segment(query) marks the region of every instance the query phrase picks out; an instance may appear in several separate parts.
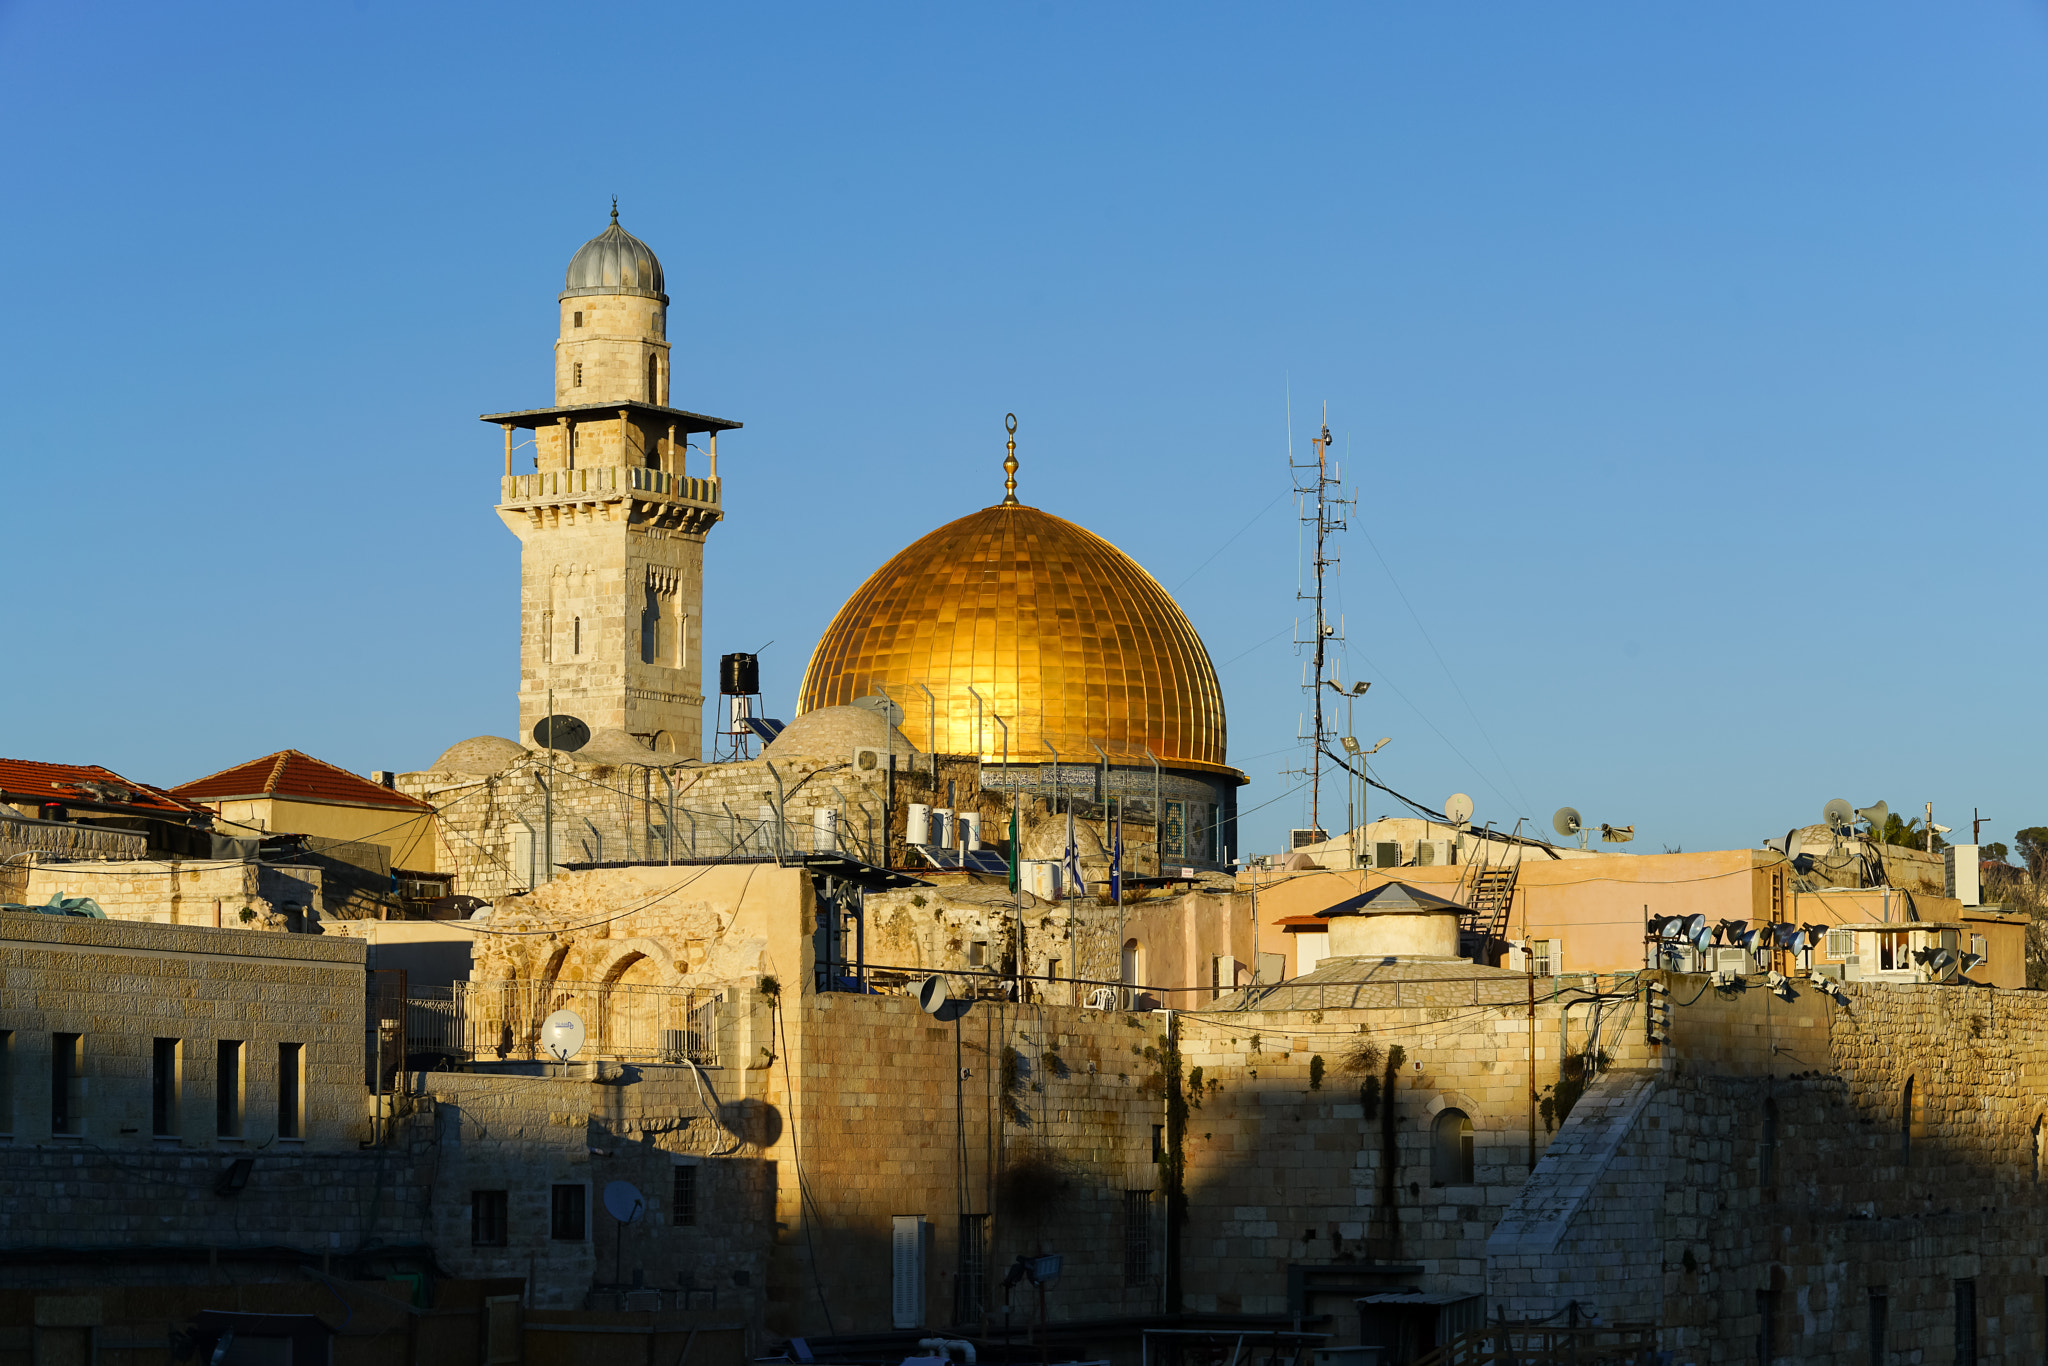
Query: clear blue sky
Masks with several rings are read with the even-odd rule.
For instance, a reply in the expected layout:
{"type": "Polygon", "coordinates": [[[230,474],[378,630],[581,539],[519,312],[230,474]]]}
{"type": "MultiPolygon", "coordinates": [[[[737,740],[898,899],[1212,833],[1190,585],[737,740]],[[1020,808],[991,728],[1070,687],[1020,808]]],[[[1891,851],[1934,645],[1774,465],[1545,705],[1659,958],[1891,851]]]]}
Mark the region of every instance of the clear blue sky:
{"type": "Polygon", "coordinates": [[[2039,711],[2044,342],[2048,342],[2048,18],[2038,4],[530,7],[60,4],[0,2],[0,125],[9,131],[0,221],[0,457],[8,556],[0,754],[103,763],[143,780],[174,783],[285,745],[361,770],[420,767],[456,738],[515,727],[517,543],[492,514],[501,437],[476,414],[545,404],[561,270],[619,195],[624,223],[662,254],[673,299],[675,401],[747,424],[721,451],[729,518],[709,539],[708,654],[761,645],[772,711],[788,712],[807,652],[844,596],[903,543],[999,495],[1003,413],[1019,413],[1023,495],[1119,543],[1180,596],[1222,670],[1252,849],[1273,849],[1306,812],[1292,780],[1302,664],[1289,648],[1298,561],[1284,450],[1290,390],[1298,451],[1325,401],[1359,501],[1337,590],[1350,638],[1343,676],[1376,681],[1357,718],[1387,783],[1433,803],[1460,789],[1503,826],[1563,805],[1640,830],[1637,851],[1747,845],[1815,818],[1829,796],[1988,819],[1987,840],[2048,819],[2039,711]]]}

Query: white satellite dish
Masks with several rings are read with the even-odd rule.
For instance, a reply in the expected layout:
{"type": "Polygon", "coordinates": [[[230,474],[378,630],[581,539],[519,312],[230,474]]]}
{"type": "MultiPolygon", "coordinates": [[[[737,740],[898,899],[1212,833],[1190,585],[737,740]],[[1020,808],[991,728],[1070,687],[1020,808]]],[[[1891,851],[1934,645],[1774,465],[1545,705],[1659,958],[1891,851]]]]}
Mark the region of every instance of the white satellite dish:
{"type": "Polygon", "coordinates": [[[603,1190],[602,1201],[607,1212],[618,1224],[629,1224],[635,1222],[644,1211],[644,1203],[638,1189],[629,1182],[618,1180],[607,1184],[603,1190]]]}
{"type": "Polygon", "coordinates": [[[936,1015],[945,1005],[949,996],[948,988],[945,978],[939,975],[932,975],[923,982],[918,991],[918,999],[920,1006],[926,1013],[936,1015]]]}
{"type": "Polygon", "coordinates": [[[565,1063],[581,1051],[586,1041],[586,1025],[579,1015],[570,1010],[558,1010],[549,1015],[543,1022],[540,1033],[542,1045],[545,1051],[559,1061],[565,1063]]]}
{"type": "Polygon", "coordinates": [[[1566,806],[1558,809],[1553,818],[1553,828],[1558,834],[1567,838],[1577,836],[1583,828],[1583,822],[1579,812],[1572,807],[1566,806]]]}
{"type": "Polygon", "coordinates": [[[1469,795],[1462,793],[1454,793],[1445,802],[1444,813],[1452,823],[1462,826],[1469,823],[1474,810],[1474,803],[1469,795]]]}

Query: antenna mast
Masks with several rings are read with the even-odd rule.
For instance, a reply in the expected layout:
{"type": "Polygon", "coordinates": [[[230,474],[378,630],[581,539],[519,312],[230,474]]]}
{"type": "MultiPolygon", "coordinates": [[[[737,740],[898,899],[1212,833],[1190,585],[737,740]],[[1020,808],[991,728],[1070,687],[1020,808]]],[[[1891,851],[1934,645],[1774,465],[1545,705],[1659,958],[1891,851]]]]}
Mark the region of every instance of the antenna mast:
{"type": "Polygon", "coordinates": [[[1340,471],[1331,459],[1331,437],[1325,404],[1320,434],[1312,441],[1314,456],[1311,462],[1297,463],[1289,456],[1295,491],[1302,502],[1301,522],[1314,528],[1313,592],[1297,591],[1298,601],[1313,602],[1312,641],[1303,642],[1296,636],[1296,648],[1313,645],[1313,668],[1302,686],[1313,695],[1310,766],[1300,771],[1311,779],[1311,828],[1321,831],[1319,808],[1322,764],[1329,735],[1324,716],[1323,691],[1328,645],[1342,641],[1341,625],[1328,622],[1325,599],[1325,575],[1340,563],[1336,548],[1328,543],[1331,534],[1348,528],[1341,514],[1352,501],[1341,496],[1340,471]]]}

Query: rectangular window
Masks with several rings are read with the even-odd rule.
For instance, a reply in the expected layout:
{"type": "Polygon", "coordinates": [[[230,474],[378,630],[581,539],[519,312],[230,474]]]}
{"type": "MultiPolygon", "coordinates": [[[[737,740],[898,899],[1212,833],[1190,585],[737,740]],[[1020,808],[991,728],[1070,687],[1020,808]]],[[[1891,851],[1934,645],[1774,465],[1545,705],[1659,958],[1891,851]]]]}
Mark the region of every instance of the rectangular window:
{"type": "Polygon", "coordinates": [[[1150,1218],[1152,1192],[1148,1190],[1131,1190],[1124,1193],[1124,1222],[1123,1241],[1124,1283],[1127,1287],[1149,1286],[1151,1277],[1150,1218]]]}
{"type": "Polygon", "coordinates": [[[676,1227],[695,1227],[698,1221],[698,1166],[694,1164],[684,1164],[673,1167],[672,1225],[676,1227]]]}
{"type": "Polygon", "coordinates": [[[922,1216],[892,1216],[892,1325],[898,1329],[923,1327],[925,1319],[925,1221],[922,1216]]]}
{"type": "Polygon", "coordinates": [[[13,1082],[14,1078],[13,1051],[15,1036],[13,1031],[0,1030],[0,1137],[11,1137],[14,1128],[13,1119],[13,1082]]]}
{"type": "Polygon", "coordinates": [[[1162,856],[1185,857],[1185,805],[1178,801],[1168,801],[1164,803],[1165,817],[1161,836],[1162,856]]]}
{"type": "Polygon", "coordinates": [[[1562,941],[1554,939],[1532,940],[1533,963],[1532,972],[1538,976],[1551,976],[1562,972],[1562,941]]]}
{"type": "Polygon", "coordinates": [[[974,1324],[980,1321],[985,1311],[987,1214],[962,1214],[959,1219],[959,1239],[956,1281],[956,1303],[955,1322],[959,1324],[974,1324]]]}
{"type": "Polygon", "coordinates": [[[1884,1287],[1874,1287],[1868,1293],[1868,1359],[1871,1366],[1888,1366],[1888,1297],[1884,1287]]]}
{"type": "Polygon", "coordinates": [[[1756,1359],[1763,1366],[1769,1366],[1777,1358],[1777,1343],[1776,1339],[1778,1296],[1776,1291],[1765,1290],[1754,1293],[1759,1322],[1757,1338],[1756,1359]]]}
{"type": "Polygon", "coordinates": [[[1847,959],[1855,955],[1855,935],[1853,931],[1837,929],[1829,929],[1826,936],[1825,953],[1828,958],[1839,961],[1847,959]]]}
{"type": "Polygon", "coordinates": [[[298,1043],[280,1043],[278,1047],[277,1114],[277,1136],[282,1139],[303,1139],[304,1116],[303,1111],[304,1052],[303,1045],[298,1043]]]}
{"type": "Polygon", "coordinates": [[[1984,959],[1988,959],[1988,944],[1987,937],[1980,934],[1972,934],[1970,938],[1970,953],[1984,959]]]}
{"type": "Polygon", "coordinates": [[[1976,1289],[1975,1279],[1965,1278],[1954,1281],[1954,1361],[1960,1366],[1978,1361],[1976,1289]]]}
{"type": "Polygon", "coordinates": [[[179,1128],[179,1110],[182,1051],[181,1041],[174,1038],[156,1038],[154,1042],[152,1077],[152,1135],[159,1137],[175,1136],[179,1128]]]}
{"type": "Polygon", "coordinates": [[[502,1247],[508,1245],[508,1192],[501,1190],[472,1190],[472,1245],[479,1247],[502,1247]]]}
{"type": "Polygon", "coordinates": [[[1047,968],[1047,974],[1048,978],[1056,981],[1061,979],[1063,964],[1061,958],[1049,958],[1047,968]]]}
{"type": "Polygon", "coordinates": [[[54,1135],[77,1135],[83,1132],[83,1035],[75,1033],[53,1033],[52,1038],[51,1071],[51,1130],[54,1135]]]}
{"type": "Polygon", "coordinates": [[[550,1236],[553,1241],[583,1242],[587,1235],[586,1187],[580,1184],[562,1184],[552,1186],[550,1236]]]}
{"type": "Polygon", "coordinates": [[[1878,968],[1883,971],[1904,970],[1911,966],[1909,946],[1909,932],[1879,932],[1876,936],[1878,943],[1878,968]]]}
{"type": "Polygon", "coordinates": [[[581,328],[584,324],[582,311],[573,311],[573,327],[577,328],[581,328]]]}
{"type": "Polygon", "coordinates": [[[244,1074],[243,1063],[243,1042],[234,1040],[218,1040],[215,1083],[216,1099],[217,1135],[224,1138],[239,1138],[242,1134],[244,1074]]]}
{"type": "Polygon", "coordinates": [[[968,946],[967,962],[969,966],[978,967],[987,965],[987,941],[971,941],[968,946]]]}

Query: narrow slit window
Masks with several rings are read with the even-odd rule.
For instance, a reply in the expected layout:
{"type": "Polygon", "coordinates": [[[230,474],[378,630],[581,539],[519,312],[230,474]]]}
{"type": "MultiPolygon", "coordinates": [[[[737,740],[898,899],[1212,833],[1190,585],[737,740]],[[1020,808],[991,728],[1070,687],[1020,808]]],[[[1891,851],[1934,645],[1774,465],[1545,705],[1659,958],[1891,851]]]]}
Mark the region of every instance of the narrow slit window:
{"type": "Polygon", "coordinates": [[[301,1043],[286,1042],[278,1044],[277,1104],[277,1136],[282,1139],[301,1139],[304,1135],[303,1085],[304,1063],[304,1049],[301,1043]]]}
{"type": "Polygon", "coordinates": [[[572,369],[572,387],[583,387],[583,366],[581,362],[574,362],[572,369]]]}
{"type": "Polygon", "coordinates": [[[243,1042],[234,1040],[218,1040],[215,1078],[217,1135],[226,1138],[238,1138],[242,1136],[244,1070],[243,1065],[243,1042]]]}
{"type": "Polygon", "coordinates": [[[581,650],[581,622],[580,615],[572,618],[572,655],[580,656],[581,650]]]}
{"type": "Polygon", "coordinates": [[[1125,1287],[1140,1287],[1149,1285],[1151,1278],[1151,1210],[1152,1192],[1148,1190],[1127,1190],[1124,1194],[1124,1222],[1123,1239],[1124,1281],[1125,1287]]]}
{"type": "Polygon", "coordinates": [[[83,1133],[83,1080],[84,1064],[83,1035],[76,1033],[53,1033],[52,1038],[51,1071],[51,1130],[54,1135],[77,1135],[83,1133]]]}
{"type": "Polygon", "coordinates": [[[154,1039],[152,1077],[152,1135],[158,1137],[174,1136],[178,1133],[180,1071],[182,1047],[181,1040],[173,1038],[154,1039]]]}
{"type": "Polygon", "coordinates": [[[584,316],[582,311],[578,310],[573,312],[573,328],[582,328],[584,324],[584,316]]]}
{"type": "Polygon", "coordinates": [[[655,355],[650,354],[647,359],[646,374],[647,400],[650,404],[659,403],[659,362],[655,355]]]}

